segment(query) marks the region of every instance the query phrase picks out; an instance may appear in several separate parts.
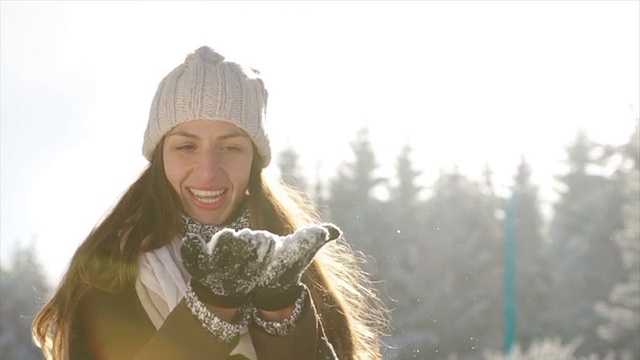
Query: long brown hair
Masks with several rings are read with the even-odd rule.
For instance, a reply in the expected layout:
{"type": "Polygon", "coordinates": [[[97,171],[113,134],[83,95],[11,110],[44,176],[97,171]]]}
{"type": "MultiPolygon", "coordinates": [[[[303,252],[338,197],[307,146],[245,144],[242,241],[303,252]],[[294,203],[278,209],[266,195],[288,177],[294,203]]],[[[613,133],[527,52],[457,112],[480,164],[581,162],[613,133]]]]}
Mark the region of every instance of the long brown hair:
{"type": "MultiPolygon", "coordinates": [[[[54,295],[37,314],[32,325],[32,333],[35,341],[43,350],[47,358],[68,359],[69,343],[74,313],[86,293],[93,288],[110,293],[118,293],[133,286],[138,275],[137,261],[140,254],[160,247],[168,243],[179,230],[181,204],[178,196],[166,179],[162,156],[163,140],[158,145],[150,164],[129,188],[104,220],[98,224],[75,252],[68,269],[54,295]]],[[[328,336],[341,359],[380,359],[379,331],[387,326],[387,313],[349,247],[344,241],[330,243],[323,248],[303,276],[303,281],[307,284],[328,336]]],[[[248,190],[252,229],[263,229],[282,235],[289,234],[304,223],[317,222],[319,218],[307,196],[281,184],[269,184],[262,171],[261,160],[255,150],[248,190]]]]}

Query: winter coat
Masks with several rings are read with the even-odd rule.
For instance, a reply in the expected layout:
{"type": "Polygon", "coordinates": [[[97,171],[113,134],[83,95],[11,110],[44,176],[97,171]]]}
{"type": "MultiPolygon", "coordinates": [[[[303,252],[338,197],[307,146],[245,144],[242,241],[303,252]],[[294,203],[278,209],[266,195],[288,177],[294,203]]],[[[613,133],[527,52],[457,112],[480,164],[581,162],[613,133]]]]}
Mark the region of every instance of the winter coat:
{"type": "MultiPolygon", "coordinates": [[[[237,355],[230,357],[230,353],[237,344],[225,345],[219,342],[203,328],[200,323],[190,312],[183,299],[170,314],[160,328],[156,330],[141,304],[135,290],[131,289],[121,294],[110,294],[97,290],[92,290],[84,298],[75,315],[71,331],[70,348],[70,360],[124,360],[131,359],[146,360],[179,359],[196,360],[200,359],[208,360],[237,359],[237,355]]],[[[278,360],[318,360],[333,359],[314,304],[308,295],[302,317],[292,333],[281,337],[269,335],[252,322],[249,326],[249,332],[259,360],[271,359],[278,360]]],[[[342,329],[334,329],[331,331],[345,331],[342,329]]]]}

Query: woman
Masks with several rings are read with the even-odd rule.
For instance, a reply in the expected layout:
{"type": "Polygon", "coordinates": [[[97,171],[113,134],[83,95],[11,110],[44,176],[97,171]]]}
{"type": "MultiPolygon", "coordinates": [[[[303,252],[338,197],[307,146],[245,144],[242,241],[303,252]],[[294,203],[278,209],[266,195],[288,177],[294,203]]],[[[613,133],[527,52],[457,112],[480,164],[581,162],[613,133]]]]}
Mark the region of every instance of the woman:
{"type": "Polygon", "coordinates": [[[385,320],[384,309],[335,226],[329,224],[313,225],[319,220],[305,198],[293,191],[268,184],[262,172],[272,157],[265,125],[267,92],[257,72],[229,61],[208,47],[198,49],[161,81],[153,100],[142,150],[150,164],[119,201],[113,210],[89,235],[76,252],[57,292],[36,316],[32,330],[36,341],[50,359],[372,359],[380,358],[378,333],[385,320]]]}

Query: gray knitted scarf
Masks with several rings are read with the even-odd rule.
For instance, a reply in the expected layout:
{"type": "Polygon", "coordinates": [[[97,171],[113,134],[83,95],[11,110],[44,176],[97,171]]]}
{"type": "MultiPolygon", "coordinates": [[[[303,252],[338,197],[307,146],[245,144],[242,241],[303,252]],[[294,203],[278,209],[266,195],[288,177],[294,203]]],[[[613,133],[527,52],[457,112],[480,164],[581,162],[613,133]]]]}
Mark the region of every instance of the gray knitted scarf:
{"type": "Polygon", "coordinates": [[[181,233],[184,234],[188,233],[193,234],[198,234],[207,242],[211,239],[214,234],[225,228],[230,228],[238,231],[242,229],[250,227],[250,219],[249,210],[246,205],[241,215],[234,221],[226,224],[218,225],[209,225],[200,223],[188,216],[183,214],[181,218],[181,233]]]}

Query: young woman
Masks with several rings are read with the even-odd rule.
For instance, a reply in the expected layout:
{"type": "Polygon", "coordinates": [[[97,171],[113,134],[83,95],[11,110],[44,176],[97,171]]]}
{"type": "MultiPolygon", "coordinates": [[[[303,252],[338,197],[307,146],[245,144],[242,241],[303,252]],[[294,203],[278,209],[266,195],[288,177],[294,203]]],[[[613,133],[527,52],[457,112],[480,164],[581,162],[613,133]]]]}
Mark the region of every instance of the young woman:
{"type": "Polygon", "coordinates": [[[162,80],[153,100],[142,150],[150,164],[103,221],[96,226],[76,252],[55,295],[37,314],[31,331],[48,359],[380,359],[379,330],[385,325],[386,313],[336,226],[321,223],[306,198],[290,189],[269,184],[261,171],[270,163],[271,151],[265,127],[267,92],[257,72],[230,61],[206,46],[196,50],[162,80]]]}

